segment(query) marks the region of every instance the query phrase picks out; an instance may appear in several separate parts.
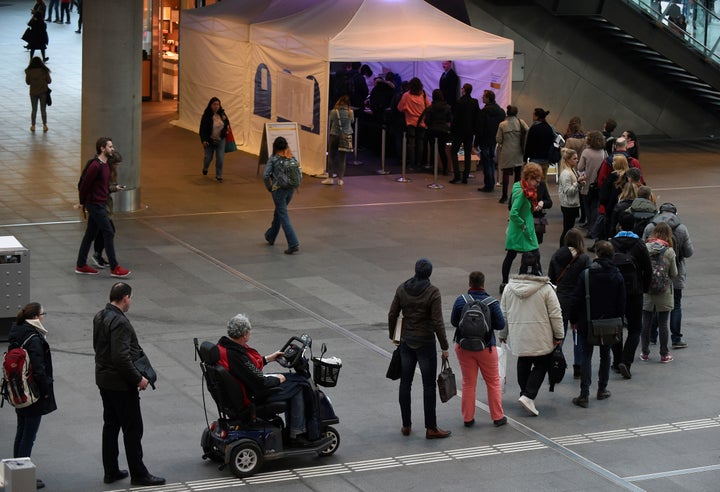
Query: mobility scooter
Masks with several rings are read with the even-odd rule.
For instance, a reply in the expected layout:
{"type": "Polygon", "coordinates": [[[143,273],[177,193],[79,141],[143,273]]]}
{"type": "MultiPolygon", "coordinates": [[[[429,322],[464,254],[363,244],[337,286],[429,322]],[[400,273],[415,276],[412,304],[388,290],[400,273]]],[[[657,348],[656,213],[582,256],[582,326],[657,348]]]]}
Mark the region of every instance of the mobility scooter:
{"type": "MultiPolygon", "coordinates": [[[[317,400],[313,406],[318,412],[317,418],[321,439],[293,447],[286,424],[279,415],[288,409],[287,401],[264,402],[249,394],[250,404],[246,404],[237,380],[219,363],[219,351],[217,345],[207,341],[198,346],[198,338],[194,339],[195,350],[199,358],[204,382],[218,409],[219,417],[204,429],[201,440],[201,445],[204,453],[202,458],[219,462],[221,471],[228,465],[235,476],[241,478],[248,477],[256,473],[262,466],[264,461],[311,453],[321,456],[330,456],[339,448],[340,436],[332,424],[340,423],[330,400],[317,386],[333,387],[337,384],[341,361],[336,358],[323,358],[327,347],[323,344],[320,358],[311,357],[313,362],[313,373],[311,377],[306,352],[311,351],[312,339],[306,333],[300,337],[292,336],[282,348],[283,356],[277,358],[277,363],[307,378],[317,400]]],[[[204,389],[203,398],[206,421],[208,423],[204,389]]]]}

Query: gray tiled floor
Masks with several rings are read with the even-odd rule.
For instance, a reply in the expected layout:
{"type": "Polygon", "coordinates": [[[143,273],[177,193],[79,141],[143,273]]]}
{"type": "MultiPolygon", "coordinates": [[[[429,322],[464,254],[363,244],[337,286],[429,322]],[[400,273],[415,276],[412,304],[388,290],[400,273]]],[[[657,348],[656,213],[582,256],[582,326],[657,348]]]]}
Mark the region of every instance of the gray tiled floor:
{"type": "MultiPolygon", "coordinates": [[[[143,211],[116,216],[119,261],[131,269],[135,300],[130,316],[161,377],[157,391],[141,395],[146,427],[145,450],[147,466],[176,485],[165,490],[199,490],[198,481],[220,480],[214,490],[250,485],[200,460],[199,436],[204,425],[199,370],[193,358],[192,337],[217,340],[231,315],[247,311],[255,326],[252,343],[265,353],[277,349],[291,334],[306,332],[344,360],[339,386],[329,390],[340,418],[341,448],[327,461],[309,457],[266,464],[264,471],[287,473],[288,481],[252,485],[253,490],[462,490],[621,490],[601,475],[604,470],[619,477],[657,476],[624,484],[650,490],[717,490],[719,421],[717,313],[718,281],[718,217],[715,204],[720,180],[716,145],[710,142],[644,142],[642,160],[648,181],[661,198],[676,203],[694,238],[697,253],[689,262],[689,283],[684,296],[684,322],[689,348],[675,353],[675,362],[635,364],[631,382],[611,376],[612,398],[583,410],[569,404],[579,388],[568,378],[552,393],[543,390],[538,399],[540,418],[528,418],[515,401],[517,389],[511,360],[504,406],[512,425],[495,430],[490,424],[482,382],[478,392],[478,425],[472,429],[462,427],[458,398],[438,407],[439,423],[454,432],[448,441],[426,441],[423,437],[419,381],[414,388],[415,433],[408,439],[401,436],[395,384],[382,377],[391,347],[387,344],[386,312],[397,284],[409,277],[416,257],[427,255],[435,265],[432,280],[443,292],[446,319],[455,296],[463,290],[469,270],[485,270],[489,289],[496,290],[503,253],[506,208],[469,185],[429,191],[427,175],[416,175],[413,184],[397,184],[392,176],[348,177],[344,189],[323,186],[307,176],[290,212],[301,239],[301,253],[292,257],[283,255],[284,238],[271,248],[261,239],[272,215],[271,201],[256,175],[255,157],[237,153],[228,157],[223,185],[199,175],[201,154],[196,135],[172,126],[174,103],[144,103],[142,191],[143,211]],[[462,458],[459,450],[487,446],[490,456],[462,458]],[[511,452],[507,446],[533,440],[539,449],[511,452]],[[603,440],[596,432],[624,430],[625,439],[603,440]],[[409,455],[437,452],[424,464],[411,464],[409,455]],[[307,477],[321,465],[337,466],[324,477],[307,477]],[[665,424],[667,433],[651,435],[641,427],[665,424]],[[387,468],[359,463],[383,458],[387,468]],[[690,470],[687,474],[661,475],[678,470],[690,470]]],[[[3,177],[0,199],[0,235],[14,235],[31,250],[32,297],[44,303],[54,356],[59,410],[44,418],[32,458],[50,491],[115,490],[101,481],[100,447],[101,407],[93,379],[90,318],[105,302],[112,281],[105,271],[96,277],[73,275],[74,260],[84,227],[74,206],[78,171],[86,156],[80,156],[80,38],[70,26],[50,24],[50,61],[56,102],[49,111],[50,132],[30,134],[28,94],[21,73],[28,59],[19,40],[32,1],[0,2],[0,115],[0,167],[3,177]]],[[[0,409],[0,457],[10,457],[14,422],[12,409],[0,409]]],[[[555,206],[542,252],[545,264],[555,248],[560,230],[560,212],[555,206]]]]}

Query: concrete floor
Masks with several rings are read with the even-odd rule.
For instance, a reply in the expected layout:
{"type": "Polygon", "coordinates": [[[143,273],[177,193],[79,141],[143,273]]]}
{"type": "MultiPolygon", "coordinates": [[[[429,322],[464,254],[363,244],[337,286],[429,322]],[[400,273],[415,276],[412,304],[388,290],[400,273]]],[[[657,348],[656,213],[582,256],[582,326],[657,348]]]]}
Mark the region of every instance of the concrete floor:
{"type": "MultiPolygon", "coordinates": [[[[715,142],[646,142],[640,158],[648,181],[662,201],[674,201],[693,238],[697,254],[688,261],[688,286],[684,293],[684,330],[689,348],[676,351],[673,364],[660,365],[656,351],[647,364],[635,363],[631,382],[611,375],[612,398],[581,410],[570,403],[580,386],[569,377],[551,393],[543,389],[536,402],[541,415],[530,419],[518,404],[513,358],[509,363],[504,406],[511,425],[498,429],[490,425],[483,382],[479,386],[475,428],[463,428],[459,397],[438,406],[438,424],[453,431],[451,439],[427,442],[421,434],[422,412],[419,381],[414,386],[415,431],[409,438],[401,436],[396,383],[383,378],[392,347],[387,339],[386,314],[397,285],[410,276],[416,258],[427,255],[434,263],[433,282],[441,289],[446,321],[454,298],[465,290],[468,271],[484,270],[492,294],[499,284],[507,209],[497,203],[498,194],[479,194],[474,185],[427,189],[430,175],[414,175],[412,184],[396,183],[397,175],[348,177],[344,188],[324,186],[308,176],[289,210],[301,243],[299,255],[286,256],[283,236],[270,248],[261,236],[272,217],[272,201],[256,175],[256,158],[240,153],[227,156],[224,184],[200,174],[202,152],[195,134],[173,127],[174,102],[143,104],[142,211],[116,215],[119,263],[133,271],[134,304],[129,314],[142,344],[159,372],[158,391],[143,393],[145,461],[151,472],[168,478],[167,491],[230,490],[247,485],[255,490],[373,491],[378,490],[598,491],[603,490],[718,491],[720,419],[718,314],[718,216],[714,202],[720,183],[715,142]],[[215,340],[223,334],[226,321],[238,312],[248,313],[255,327],[252,344],[265,354],[277,349],[293,334],[307,333],[343,360],[339,386],[328,390],[339,416],[342,442],[336,455],[326,459],[308,457],[267,463],[262,473],[243,481],[201,459],[200,436],[205,423],[200,371],[193,354],[192,338],[215,340]]],[[[72,268],[84,227],[74,206],[78,173],[87,156],[80,156],[80,37],[71,25],[49,24],[54,104],[49,110],[49,133],[29,133],[29,102],[22,71],[28,61],[20,40],[32,1],[0,2],[0,115],[0,165],[4,176],[0,198],[0,235],[15,235],[31,252],[31,297],[44,305],[55,367],[58,410],[44,418],[32,456],[39,475],[51,491],[124,490],[129,481],[104,486],[100,456],[101,404],[94,380],[91,335],[92,316],[105,304],[112,281],[106,271],[95,277],[74,275],[72,268]]],[[[0,457],[11,457],[15,420],[12,408],[0,409],[0,457]]],[[[545,264],[557,246],[561,223],[559,207],[551,209],[549,230],[541,250],[545,264]]],[[[216,417],[212,403],[208,404],[209,419],[216,417]]]]}

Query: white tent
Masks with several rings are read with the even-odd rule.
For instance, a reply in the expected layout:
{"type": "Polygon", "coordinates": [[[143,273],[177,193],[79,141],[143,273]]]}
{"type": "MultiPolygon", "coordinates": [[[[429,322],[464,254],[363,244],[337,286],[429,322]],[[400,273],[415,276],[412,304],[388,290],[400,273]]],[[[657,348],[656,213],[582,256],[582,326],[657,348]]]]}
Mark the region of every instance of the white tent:
{"type": "Polygon", "coordinates": [[[400,73],[406,79],[418,75],[428,92],[437,87],[441,70],[440,60],[453,60],[462,83],[473,83],[475,97],[485,89],[494,89],[499,105],[510,103],[512,41],[475,29],[447,15],[421,0],[226,0],[212,6],[182,11],[180,22],[179,125],[197,132],[201,115],[211,97],[219,97],[230,119],[239,148],[254,154],[259,154],[264,124],[276,121],[298,121],[302,129],[299,136],[303,170],[311,174],[323,173],[325,162],[330,61],[363,61],[379,74],[384,69],[400,73]]]}

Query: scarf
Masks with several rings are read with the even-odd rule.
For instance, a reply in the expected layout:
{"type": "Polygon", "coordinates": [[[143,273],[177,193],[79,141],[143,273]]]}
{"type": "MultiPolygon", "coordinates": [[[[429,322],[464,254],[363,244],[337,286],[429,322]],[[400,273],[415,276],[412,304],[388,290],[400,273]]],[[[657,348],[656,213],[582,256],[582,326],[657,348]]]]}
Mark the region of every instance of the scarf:
{"type": "Polygon", "coordinates": [[[538,204],[537,188],[532,188],[527,181],[521,179],[521,186],[524,194],[531,203],[532,207],[532,211],[534,212],[538,204]]]}

